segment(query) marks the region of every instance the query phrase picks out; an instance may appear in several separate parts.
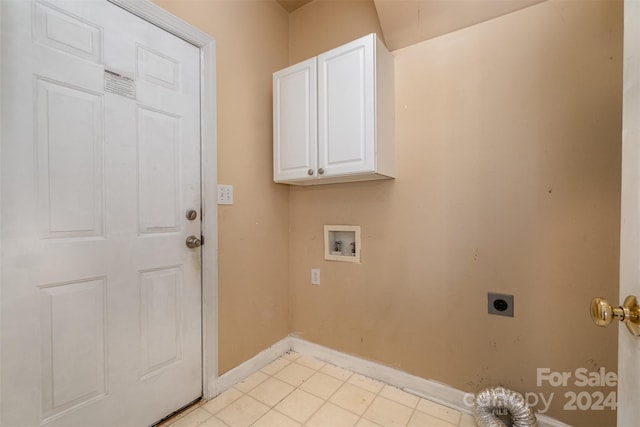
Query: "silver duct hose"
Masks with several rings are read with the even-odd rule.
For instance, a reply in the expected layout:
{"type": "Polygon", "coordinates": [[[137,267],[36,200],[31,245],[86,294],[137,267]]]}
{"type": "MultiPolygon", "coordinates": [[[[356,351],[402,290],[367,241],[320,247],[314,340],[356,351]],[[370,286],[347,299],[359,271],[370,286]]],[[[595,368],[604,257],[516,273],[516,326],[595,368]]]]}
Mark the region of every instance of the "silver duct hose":
{"type": "Polygon", "coordinates": [[[528,407],[524,398],[520,393],[501,387],[495,387],[483,390],[476,395],[474,403],[474,413],[476,421],[480,427],[537,427],[537,420],[532,410],[528,407]],[[508,425],[503,422],[497,415],[507,415],[512,419],[512,424],[508,425]]]}

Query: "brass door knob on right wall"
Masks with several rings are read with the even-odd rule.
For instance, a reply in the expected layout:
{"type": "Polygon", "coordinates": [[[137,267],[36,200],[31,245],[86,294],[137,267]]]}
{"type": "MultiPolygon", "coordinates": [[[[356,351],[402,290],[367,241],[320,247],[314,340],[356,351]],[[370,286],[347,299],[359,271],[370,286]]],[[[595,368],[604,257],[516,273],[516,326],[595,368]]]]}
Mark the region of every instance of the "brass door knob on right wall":
{"type": "Polygon", "coordinates": [[[602,327],[610,325],[615,318],[624,322],[630,332],[635,336],[640,336],[640,308],[636,297],[632,295],[626,298],[623,305],[619,307],[613,307],[603,298],[597,297],[592,300],[591,305],[591,317],[595,324],[602,327]]]}

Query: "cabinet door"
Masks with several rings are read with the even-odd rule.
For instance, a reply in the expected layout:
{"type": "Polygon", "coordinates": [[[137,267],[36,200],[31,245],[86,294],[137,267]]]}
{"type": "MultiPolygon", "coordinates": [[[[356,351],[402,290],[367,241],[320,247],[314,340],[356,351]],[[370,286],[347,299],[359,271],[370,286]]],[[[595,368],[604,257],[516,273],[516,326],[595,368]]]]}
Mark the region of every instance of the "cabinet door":
{"type": "Polygon", "coordinates": [[[273,125],[274,139],[274,182],[294,180],[315,179],[317,175],[317,91],[316,58],[312,58],[277,72],[273,76],[273,97],[274,121],[273,125]]]}
{"type": "Polygon", "coordinates": [[[375,35],[369,35],[318,56],[318,166],[324,170],[324,176],[345,175],[373,171],[375,167],[375,116],[374,63],[375,59],[374,48],[375,35]]]}

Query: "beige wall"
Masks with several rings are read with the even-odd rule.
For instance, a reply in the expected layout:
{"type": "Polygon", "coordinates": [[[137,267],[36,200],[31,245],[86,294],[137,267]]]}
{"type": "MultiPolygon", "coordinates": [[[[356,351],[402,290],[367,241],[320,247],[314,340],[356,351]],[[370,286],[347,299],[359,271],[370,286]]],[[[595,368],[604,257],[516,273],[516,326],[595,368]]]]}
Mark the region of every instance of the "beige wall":
{"type": "Polygon", "coordinates": [[[271,72],[380,28],[372,1],[316,1],[288,16],[275,2],[220,0],[156,0],[160,5],[215,37],[218,45],[219,182],[235,185],[235,205],[219,207],[220,371],[227,371],[292,331],[306,339],[472,392],[498,383],[524,392],[555,393],[550,415],[581,427],[614,425],[616,416],[609,412],[562,411],[565,391],[590,389],[536,387],[536,367],[572,372],[577,368],[616,370],[617,337],[614,330],[592,327],[586,307],[596,294],[617,302],[622,54],[622,5],[618,2],[553,1],[394,52],[396,59],[397,180],[302,188],[271,183],[271,72]],[[322,224],[360,224],[363,232],[363,262],[359,265],[323,261],[322,224]],[[486,315],[486,291],[514,293],[516,316],[512,319],[486,315]],[[309,285],[309,269],[322,268],[322,286],[309,285]]]}
{"type": "Polygon", "coordinates": [[[217,44],[218,136],[218,182],[234,185],[234,206],[219,206],[219,372],[224,372],[248,359],[288,334],[288,188],[272,183],[272,120],[271,73],[288,65],[288,15],[275,1],[193,0],[155,0],[159,5],[214,37],[217,44]]]}
{"type": "MultiPolygon", "coordinates": [[[[592,297],[601,295],[618,302],[622,45],[622,3],[609,1],[552,1],[394,52],[396,60],[396,118],[397,180],[290,189],[290,279],[292,331],[303,338],[469,391],[500,384],[524,392],[555,393],[549,415],[578,426],[614,426],[615,414],[610,411],[563,411],[566,391],[597,391],[590,388],[536,386],[536,368],[573,372],[578,368],[616,370],[617,338],[615,328],[599,329],[592,324],[587,310],[592,297]],[[323,261],[322,224],[357,224],[362,226],[362,265],[323,261]],[[515,319],[487,315],[487,291],[515,294],[515,319]],[[312,267],[321,268],[322,286],[310,286],[309,274],[312,267]]],[[[379,30],[369,13],[339,21],[345,1],[331,10],[315,1],[291,16],[291,59],[299,60],[352,39],[360,33],[379,30]],[[311,32],[309,28],[332,28],[325,32],[311,32]],[[314,4],[321,13],[311,14],[314,4]]]]}
{"type": "Polygon", "coordinates": [[[342,1],[330,0],[314,0],[291,14],[290,19],[289,57],[292,64],[311,57],[372,32],[376,32],[383,39],[382,32],[376,11],[372,0],[346,0],[342,1]]]}

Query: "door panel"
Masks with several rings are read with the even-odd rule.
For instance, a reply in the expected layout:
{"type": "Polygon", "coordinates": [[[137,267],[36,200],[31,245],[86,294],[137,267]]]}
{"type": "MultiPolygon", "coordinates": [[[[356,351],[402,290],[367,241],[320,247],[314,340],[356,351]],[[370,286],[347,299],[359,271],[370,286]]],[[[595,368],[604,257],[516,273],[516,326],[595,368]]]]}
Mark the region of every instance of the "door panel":
{"type": "Polygon", "coordinates": [[[105,1],[1,1],[2,37],[2,186],[1,223],[2,243],[1,276],[1,393],[0,424],[10,426],[33,425],[132,426],[149,425],[202,395],[201,283],[201,252],[184,246],[187,235],[200,235],[200,218],[189,222],[183,213],[188,209],[200,210],[200,164],[199,49],[105,1]]]}
{"type": "Polygon", "coordinates": [[[159,373],[165,368],[171,365],[182,361],[183,347],[182,322],[183,314],[181,270],[178,266],[140,272],[141,298],[141,312],[142,378],[159,373]]]}
{"type": "Polygon", "coordinates": [[[138,131],[138,141],[137,145],[138,163],[137,167],[138,177],[139,228],[140,234],[157,233],[165,233],[179,231],[179,211],[180,207],[179,194],[180,159],[179,144],[179,118],[166,113],[152,110],[145,107],[138,107],[137,111],[138,131]]]}
{"type": "Polygon", "coordinates": [[[102,51],[103,31],[101,27],[90,23],[65,11],[43,3],[35,3],[33,20],[34,38],[36,42],[96,63],[100,63],[102,59],[102,51]]]}
{"type": "Polygon", "coordinates": [[[102,166],[104,146],[103,139],[103,102],[102,95],[37,77],[35,90],[37,162],[38,186],[38,208],[40,215],[40,223],[41,237],[57,238],[103,236],[104,216],[102,199],[104,179],[102,166]]]}
{"type": "Polygon", "coordinates": [[[366,37],[344,45],[318,56],[318,144],[319,148],[318,161],[319,168],[323,168],[327,175],[347,175],[374,170],[375,130],[375,106],[374,73],[375,56],[372,37],[366,37]]]}
{"type": "Polygon", "coordinates": [[[40,287],[40,309],[42,365],[43,415],[45,419],[70,408],[104,396],[107,391],[106,385],[107,367],[106,359],[105,302],[106,278],[102,277],[91,280],[40,287]]]}
{"type": "Polygon", "coordinates": [[[316,57],[296,64],[273,74],[274,106],[274,180],[277,182],[294,179],[315,179],[317,175],[317,112],[316,101],[317,97],[316,76],[316,57]]]}

